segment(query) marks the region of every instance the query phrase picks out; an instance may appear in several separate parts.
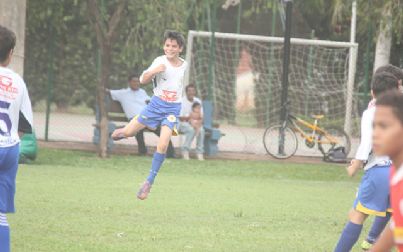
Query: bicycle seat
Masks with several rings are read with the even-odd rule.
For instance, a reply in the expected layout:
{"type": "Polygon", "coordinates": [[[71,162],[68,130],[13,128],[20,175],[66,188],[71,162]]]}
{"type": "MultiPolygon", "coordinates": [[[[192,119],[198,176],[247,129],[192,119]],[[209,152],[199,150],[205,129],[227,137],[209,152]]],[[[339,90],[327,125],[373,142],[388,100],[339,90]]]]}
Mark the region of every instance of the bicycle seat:
{"type": "Polygon", "coordinates": [[[315,119],[319,120],[320,119],[324,118],[324,115],[311,115],[312,118],[315,119]]]}

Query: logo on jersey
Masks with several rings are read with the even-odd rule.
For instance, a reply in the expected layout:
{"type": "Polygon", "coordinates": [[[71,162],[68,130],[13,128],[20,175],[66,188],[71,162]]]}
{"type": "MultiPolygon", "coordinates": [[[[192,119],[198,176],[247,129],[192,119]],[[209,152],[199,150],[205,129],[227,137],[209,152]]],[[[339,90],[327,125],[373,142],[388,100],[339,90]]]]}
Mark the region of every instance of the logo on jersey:
{"type": "Polygon", "coordinates": [[[10,78],[6,76],[1,76],[0,74],[0,90],[2,90],[8,93],[16,94],[18,93],[18,89],[12,86],[13,83],[11,78],[10,78]]]}
{"type": "Polygon", "coordinates": [[[163,95],[162,93],[161,99],[165,100],[163,101],[171,102],[175,102],[177,99],[177,92],[175,91],[162,90],[163,95]]]}
{"type": "Polygon", "coordinates": [[[167,118],[168,121],[172,123],[175,123],[176,121],[176,116],[172,115],[169,115],[167,118]]]}

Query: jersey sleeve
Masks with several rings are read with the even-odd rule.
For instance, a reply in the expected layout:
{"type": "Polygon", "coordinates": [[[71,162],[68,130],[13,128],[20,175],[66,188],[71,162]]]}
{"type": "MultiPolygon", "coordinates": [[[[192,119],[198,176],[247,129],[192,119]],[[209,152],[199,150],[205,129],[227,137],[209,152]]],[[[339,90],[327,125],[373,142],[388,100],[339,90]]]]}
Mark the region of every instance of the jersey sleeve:
{"type": "Polygon", "coordinates": [[[372,135],[373,119],[374,115],[373,111],[366,110],[363,114],[361,122],[361,137],[360,144],[357,150],[355,157],[355,159],[364,161],[368,160],[368,158],[371,152],[372,148],[372,135]]]}
{"type": "Polygon", "coordinates": [[[148,72],[153,69],[157,67],[158,65],[163,64],[163,60],[162,57],[159,57],[155,58],[150,66],[145,70],[144,70],[139,79],[140,81],[141,83],[143,79],[145,73],[148,72]]]}
{"type": "Polygon", "coordinates": [[[120,91],[122,90],[110,90],[110,92],[112,100],[117,101],[119,101],[121,97],[122,92],[120,91]]]}
{"type": "Polygon", "coordinates": [[[19,131],[26,133],[32,133],[33,123],[33,115],[31,103],[26,85],[24,83],[23,88],[22,101],[21,101],[19,117],[19,128],[18,126],[19,131]]]}

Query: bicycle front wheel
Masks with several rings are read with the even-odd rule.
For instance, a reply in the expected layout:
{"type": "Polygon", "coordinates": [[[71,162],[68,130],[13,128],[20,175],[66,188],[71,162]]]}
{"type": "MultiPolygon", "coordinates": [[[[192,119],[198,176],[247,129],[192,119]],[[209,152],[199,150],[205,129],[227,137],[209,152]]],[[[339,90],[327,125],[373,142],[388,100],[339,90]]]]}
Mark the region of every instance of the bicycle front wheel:
{"type": "Polygon", "coordinates": [[[266,129],[264,133],[263,139],[263,143],[267,153],[275,158],[280,159],[286,159],[294,155],[298,147],[298,142],[297,137],[295,133],[291,128],[280,125],[276,125],[266,129]]]}

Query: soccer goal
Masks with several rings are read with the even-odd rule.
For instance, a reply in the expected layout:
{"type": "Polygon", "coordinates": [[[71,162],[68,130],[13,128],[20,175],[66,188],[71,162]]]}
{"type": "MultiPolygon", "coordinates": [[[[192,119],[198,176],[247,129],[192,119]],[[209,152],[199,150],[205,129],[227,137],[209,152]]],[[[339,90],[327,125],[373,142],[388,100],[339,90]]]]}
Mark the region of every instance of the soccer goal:
{"type": "MultiPolygon", "coordinates": [[[[229,125],[251,130],[262,129],[268,126],[279,122],[281,107],[281,82],[284,38],[263,36],[223,33],[215,32],[189,31],[186,58],[191,68],[185,77],[185,85],[192,83],[196,85],[202,98],[214,101],[215,119],[223,125],[229,125]]],[[[308,118],[313,114],[325,114],[324,123],[344,127],[347,132],[351,132],[354,102],[353,98],[355,70],[358,45],[357,43],[291,38],[291,45],[288,100],[290,101],[289,109],[294,114],[308,118]]],[[[257,140],[247,140],[247,144],[257,140]]],[[[245,137],[250,138],[248,131],[245,137]]]]}

